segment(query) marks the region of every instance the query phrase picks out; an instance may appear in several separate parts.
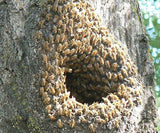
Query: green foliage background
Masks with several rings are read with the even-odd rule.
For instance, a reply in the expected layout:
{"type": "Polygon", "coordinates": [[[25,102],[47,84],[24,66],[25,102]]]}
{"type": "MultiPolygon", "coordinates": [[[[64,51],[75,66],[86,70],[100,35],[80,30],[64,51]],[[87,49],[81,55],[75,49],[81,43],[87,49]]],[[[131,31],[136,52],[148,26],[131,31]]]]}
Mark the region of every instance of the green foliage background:
{"type": "MultiPolygon", "coordinates": [[[[144,24],[146,28],[147,33],[149,38],[150,46],[150,51],[154,61],[155,73],[155,91],[157,103],[158,109],[160,115],[160,0],[138,0],[140,5],[140,9],[141,9],[144,21],[144,24]]],[[[159,122],[158,130],[160,133],[160,120],[159,122]]]]}

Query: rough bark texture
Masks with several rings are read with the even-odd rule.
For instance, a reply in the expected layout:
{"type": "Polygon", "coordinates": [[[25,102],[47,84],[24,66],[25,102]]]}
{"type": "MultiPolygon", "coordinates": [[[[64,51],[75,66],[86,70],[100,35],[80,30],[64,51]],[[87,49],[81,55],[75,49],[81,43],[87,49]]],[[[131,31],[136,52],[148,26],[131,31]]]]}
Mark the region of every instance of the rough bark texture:
{"type": "MultiPolygon", "coordinates": [[[[41,65],[41,53],[40,51],[41,45],[36,42],[35,36],[37,29],[36,25],[40,11],[39,0],[37,3],[30,0],[0,0],[0,133],[26,133],[30,132],[35,133],[41,132],[45,133],[64,132],[87,132],[89,131],[88,127],[78,127],[71,129],[69,126],[64,129],[60,129],[56,127],[56,122],[50,121],[46,115],[39,92],[39,76],[41,65]]],[[[139,78],[144,84],[142,105],[135,107],[130,118],[123,123],[117,132],[137,132],[156,132],[157,124],[157,112],[154,93],[154,71],[153,62],[150,56],[148,40],[143,24],[137,1],[115,0],[90,0],[90,1],[100,15],[104,24],[108,27],[110,31],[114,36],[116,40],[120,40],[122,44],[127,46],[129,54],[132,60],[138,67],[139,78]]],[[[99,132],[106,132],[99,128],[99,132]]]]}

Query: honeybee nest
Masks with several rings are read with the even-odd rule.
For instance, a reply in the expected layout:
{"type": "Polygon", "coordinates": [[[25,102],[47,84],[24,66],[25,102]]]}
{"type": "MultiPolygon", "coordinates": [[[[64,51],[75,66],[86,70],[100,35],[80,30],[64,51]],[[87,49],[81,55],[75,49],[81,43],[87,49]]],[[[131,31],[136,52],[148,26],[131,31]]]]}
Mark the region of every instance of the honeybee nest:
{"type": "Polygon", "coordinates": [[[41,85],[40,91],[43,101],[46,106],[46,111],[51,120],[57,120],[57,124],[59,128],[63,128],[68,123],[72,128],[81,123],[87,123],[92,132],[95,132],[97,124],[102,124],[106,125],[106,128],[110,128],[119,127],[122,116],[129,116],[132,109],[135,105],[141,104],[141,84],[138,83],[136,79],[137,75],[137,68],[131,60],[127,52],[120,42],[115,41],[113,37],[109,32],[107,28],[103,26],[99,16],[95,13],[95,9],[90,4],[83,0],[82,1],[78,0],[71,1],[67,0],[49,0],[43,3],[39,23],[39,30],[37,33],[37,40],[43,44],[42,49],[43,65],[41,85]],[[62,117],[68,118],[68,122],[63,121],[62,117]],[[107,126],[110,121],[111,127],[107,126]]]}

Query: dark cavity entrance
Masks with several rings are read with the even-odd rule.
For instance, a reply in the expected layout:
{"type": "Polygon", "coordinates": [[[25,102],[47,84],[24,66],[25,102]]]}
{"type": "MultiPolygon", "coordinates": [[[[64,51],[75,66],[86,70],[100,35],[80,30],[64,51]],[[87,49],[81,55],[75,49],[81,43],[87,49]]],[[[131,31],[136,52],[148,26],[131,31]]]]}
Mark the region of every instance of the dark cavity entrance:
{"type": "Polygon", "coordinates": [[[92,81],[90,77],[91,76],[95,76],[94,74],[81,71],[82,72],[78,72],[78,73],[73,71],[72,73],[67,73],[65,74],[66,78],[66,86],[68,91],[70,91],[71,95],[71,97],[74,96],[78,102],[84,103],[91,104],[95,102],[101,102],[103,97],[108,95],[108,93],[104,91],[104,84],[100,83],[101,82],[92,81]]]}

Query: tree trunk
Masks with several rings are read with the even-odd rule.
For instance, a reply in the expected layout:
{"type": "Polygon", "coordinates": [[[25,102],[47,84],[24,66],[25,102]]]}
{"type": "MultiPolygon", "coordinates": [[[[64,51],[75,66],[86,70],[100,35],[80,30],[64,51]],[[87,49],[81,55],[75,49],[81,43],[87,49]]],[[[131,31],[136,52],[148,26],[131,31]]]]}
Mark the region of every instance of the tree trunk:
{"type": "MultiPolygon", "coordinates": [[[[131,85],[124,79],[120,82],[116,80],[114,83],[117,83],[118,87],[110,85],[107,91],[108,92],[96,90],[93,94],[93,89],[87,98],[82,96],[75,91],[72,91],[72,88],[80,84],[86,83],[85,86],[88,86],[88,81],[84,82],[82,78],[84,71],[80,70],[77,76],[73,71],[76,72],[71,64],[67,64],[61,65],[65,68],[65,76],[55,74],[58,73],[55,69],[59,69],[57,61],[56,54],[63,53],[63,51],[58,50],[59,42],[63,40],[63,38],[58,39],[57,35],[53,41],[54,45],[49,46],[52,42],[52,38],[48,39],[49,34],[51,34],[50,26],[56,17],[51,12],[51,18],[45,11],[50,10],[48,4],[43,4],[42,0],[37,0],[37,3],[30,0],[0,0],[0,69],[0,133],[56,133],[77,133],[95,132],[100,133],[107,132],[126,133],[133,132],[137,133],[148,132],[150,133],[157,132],[157,111],[154,92],[154,71],[153,62],[149,50],[149,44],[141,16],[138,3],[137,1],[113,0],[88,0],[86,1],[92,5],[87,7],[89,8],[82,7],[83,11],[90,10],[99,16],[98,21],[101,19],[102,24],[98,24],[94,30],[102,25],[108,28],[110,33],[114,36],[112,43],[113,46],[117,46],[119,50],[126,53],[123,60],[129,60],[131,67],[138,68],[138,74],[126,74],[126,80],[129,80],[128,75],[135,80],[135,85],[131,85]],[[113,108],[117,109],[119,113],[118,115],[112,118],[106,110],[108,120],[104,119],[104,121],[98,122],[97,118],[101,118],[102,113],[95,115],[84,115],[85,111],[81,114],[85,117],[83,121],[81,116],[76,114],[75,108],[69,107],[75,114],[69,117],[63,113],[59,113],[57,109],[58,105],[54,102],[54,98],[65,94],[62,87],[67,86],[67,91],[70,92],[73,97],[68,98],[69,103],[75,96],[76,98],[75,104],[90,109],[92,104],[97,103],[96,107],[93,109],[97,111],[100,107],[100,103],[107,108],[109,105],[103,102],[102,97],[106,97],[111,102],[112,94],[120,100],[116,101],[123,105],[123,99],[126,103],[130,100],[125,97],[120,95],[118,91],[121,84],[126,84],[127,87],[136,90],[138,87],[137,92],[128,94],[136,100],[131,100],[131,106],[125,105],[120,109],[113,104],[113,108]],[[56,92],[52,92],[54,95],[50,95],[48,90],[46,90],[45,81],[42,80],[45,71],[49,72],[53,71],[53,76],[58,80],[53,83],[56,92]],[[57,84],[60,84],[59,81],[63,84],[60,90],[56,89],[57,84]],[[55,64],[50,64],[53,70],[49,71],[49,62],[53,61],[55,64]],[[44,45],[44,41],[49,41],[49,45],[44,45]],[[79,82],[73,78],[77,78],[81,77],[79,82]],[[72,68],[72,74],[70,69],[67,71],[68,66],[72,68]],[[43,26],[43,18],[47,19],[43,26]],[[138,91],[143,93],[135,95],[138,91]],[[46,98],[51,98],[48,102],[46,98]],[[94,11],[90,8],[95,8],[95,11],[94,11]],[[115,41],[120,41],[120,44],[115,41]],[[41,33],[43,37],[41,39],[41,33]],[[115,90],[111,89],[115,87],[115,90]],[[52,109],[48,105],[51,105],[52,109]],[[127,115],[127,111],[130,113],[127,115]],[[118,45],[113,43],[118,43],[118,45]]],[[[66,41],[76,36],[73,30],[73,36],[67,35],[66,41]]],[[[106,59],[102,57],[99,68],[103,67],[103,60],[106,59]]],[[[107,35],[99,34],[102,36],[112,38],[108,32],[107,35]]],[[[102,70],[106,72],[109,70],[105,66],[102,70]]],[[[61,16],[61,11],[58,7],[58,15],[61,16]]],[[[48,0],[51,6],[53,0],[48,0]]],[[[63,6],[67,4],[59,4],[59,7],[63,6]]],[[[93,47],[99,51],[100,44],[99,47],[93,47]]],[[[112,80],[108,76],[108,81],[112,82],[112,80]]],[[[57,101],[60,105],[65,103],[57,101]]],[[[98,75],[101,81],[103,77],[98,75]]],[[[102,88],[100,83],[97,81],[95,82],[100,84],[100,89],[102,88]]],[[[90,31],[90,33],[93,33],[92,27],[90,31]]],[[[47,86],[50,83],[47,79],[47,86]]],[[[77,4],[81,0],[76,0],[77,4]]],[[[73,3],[70,1],[69,6],[73,3]]],[[[58,22],[59,27],[62,25],[58,22]]],[[[109,46],[109,41],[106,45],[109,46]]],[[[69,26],[65,29],[68,30],[69,26]]],[[[94,41],[92,40],[91,46],[94,41]]],[[[99,57],[97,54],[96,59],[99,57]]],[[[90,19],[94,22],[94,19],[90,19]]],[[[89,111],[94,112],[91,109],[89,111]]],[[[73,24],[74,29],[75,24],[73,24]]]]}

